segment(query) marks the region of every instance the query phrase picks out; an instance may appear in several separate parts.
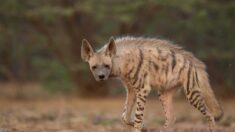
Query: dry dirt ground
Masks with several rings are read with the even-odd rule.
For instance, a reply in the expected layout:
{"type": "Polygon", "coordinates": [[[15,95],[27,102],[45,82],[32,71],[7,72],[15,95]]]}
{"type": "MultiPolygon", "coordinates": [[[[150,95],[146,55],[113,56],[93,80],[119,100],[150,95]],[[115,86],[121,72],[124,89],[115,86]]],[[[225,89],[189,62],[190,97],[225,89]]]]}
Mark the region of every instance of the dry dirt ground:
{"type": "MultiPolygon", "coordinates": [[[[0,132],[127,132],[131,129],[121,123],[120,117],[123,109],[124,99],[114,99],[110,98],[96,99],[63,98],[62,98],[55,98],[51,99],[27,100],[0,99],[0,132]]],[[[177,117],[177,122],[173,129],[174,132],[206,132],[206,124],[199,112],[194,109],[184,100],[179,100],[174,102],[175,113],[177,117]]],[[[162,108],[160,102],[156,99],[150,99],[147,103],[144,122],[148,132],[158,132],[160,129],[164,122],[164,118],[162,108]]],[[[221,132],[235,132],[235,100],[223,100],[222,104],[225,112],[225,116],[217,125],[216,131],[221,132]]]]}

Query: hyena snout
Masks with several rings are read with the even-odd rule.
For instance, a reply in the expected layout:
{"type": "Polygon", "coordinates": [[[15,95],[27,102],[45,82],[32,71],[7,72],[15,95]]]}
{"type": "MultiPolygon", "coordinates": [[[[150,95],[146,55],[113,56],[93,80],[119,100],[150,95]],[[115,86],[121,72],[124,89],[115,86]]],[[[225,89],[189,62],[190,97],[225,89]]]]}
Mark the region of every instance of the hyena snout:
{"type": "Polygon", "coordinates": [[[104,76],[106,75],[102,74],[98,76],[100,80],[102,80],[106,77],[104,76]]]}
{"type": "Polygon", "coordinates": [[[107,79],[106,75],[104,74],[99,74],[98,76],[97,74],[96,80],[99,81],[103,81],[107,79]]]}
{"type": "Polygon", "coordinates": [[[110,71],[102,70],[96,69],[98,70],[93,71],[93,74],[97,82],[98,81],[103,81],[108,79],[110,71]]]}

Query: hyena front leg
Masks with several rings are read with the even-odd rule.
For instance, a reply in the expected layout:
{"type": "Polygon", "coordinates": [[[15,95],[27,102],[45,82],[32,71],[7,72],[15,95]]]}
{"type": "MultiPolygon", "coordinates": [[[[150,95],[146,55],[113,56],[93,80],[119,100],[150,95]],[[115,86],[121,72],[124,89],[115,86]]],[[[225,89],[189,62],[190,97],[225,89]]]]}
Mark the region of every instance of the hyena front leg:
{"type": "Polygon", "coordinates": [[[134,90],[133,87],[127,86],[126,89],[127,93],[125,105],[123,114],[122,115],[122,120],[125,124],[129,125],[134,126],[134,124],[132,120],[131,119],[131,115],[133,107],[136,101],[136,95],[134,90]]]}
{"type": "Polygon", "coordinates": [[[162,104],[164,111],[166,119],[164,126],[164,129],[166,129],[170,126],[172,126],[175,122],[176,119],[173,112],[172,105],[172,101],[173,97],[178,89],[178,87],[176,87],[171,89],[170,89],[166,91],[159,93],[159,98],[162,104]]]}
{"type": "Polygon", "coordinates": [[[141,131],[143,127],[143,119],[144,109],[146,101],[146,99],[148,95],[150,92],[151,88],[146,86],[140,90],[137,90],[136,95],[137,95],[136,108],[134,120],[134,126],[135,132],[141,132],[141,131]]]}

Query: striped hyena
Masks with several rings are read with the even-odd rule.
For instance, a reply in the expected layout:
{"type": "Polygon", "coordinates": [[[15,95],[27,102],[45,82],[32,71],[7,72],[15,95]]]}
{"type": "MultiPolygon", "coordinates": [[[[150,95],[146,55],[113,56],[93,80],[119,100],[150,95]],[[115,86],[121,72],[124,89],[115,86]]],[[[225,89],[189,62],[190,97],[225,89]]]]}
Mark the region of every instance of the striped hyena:
{"type": "Polygon", "coordinates": [[[175,119],[172,108],[172,98],[178,89],[183,89],[184,92],[189,103],[201,112],[205,117],[207,119],[210,131],[214,130],[215,120],[220,118],[223,114],[222,110],[215,97],[210,85],[205,65],[190,53],[177,46],[172,44],[168,41],[156,39],[144,38],[125,37],[116,39],[111,38],[109,42],[95,53],[88,41],[84,39],[82,42],[81,55],[82,59],[89,63],[90,69],[97,81],[102,81],[107,79],[110,77],[117,77],[121,79],[126,88],[127,94],[125,106],[122,119],[126,124],[134,126],[135,132],[140,132],[143,125],[143,112],[145,107],[146,99],[152,88],[154,88],[158,90],[160,100],[163,106],[166,118],[164,128],[168,127],[174,123],[175,119]],[[134,121],[131,120],[131,115],[133,107],[136,103],[134,121]]]}

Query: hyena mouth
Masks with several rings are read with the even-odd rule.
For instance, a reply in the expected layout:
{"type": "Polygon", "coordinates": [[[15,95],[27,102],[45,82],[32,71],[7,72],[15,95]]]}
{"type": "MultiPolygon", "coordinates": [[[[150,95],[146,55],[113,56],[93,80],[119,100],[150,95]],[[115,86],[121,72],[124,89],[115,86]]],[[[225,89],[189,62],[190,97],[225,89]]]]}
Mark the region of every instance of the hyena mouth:
{"type": "Polygon", "coordinates": [[[101,78],[103,79],[99,78],[95,80],[98,80],[96,81],[102,82],[106,80],[106,78],[101,78]]]}

